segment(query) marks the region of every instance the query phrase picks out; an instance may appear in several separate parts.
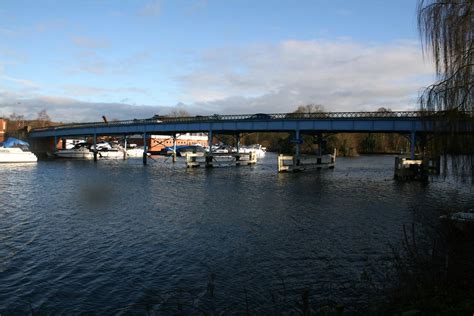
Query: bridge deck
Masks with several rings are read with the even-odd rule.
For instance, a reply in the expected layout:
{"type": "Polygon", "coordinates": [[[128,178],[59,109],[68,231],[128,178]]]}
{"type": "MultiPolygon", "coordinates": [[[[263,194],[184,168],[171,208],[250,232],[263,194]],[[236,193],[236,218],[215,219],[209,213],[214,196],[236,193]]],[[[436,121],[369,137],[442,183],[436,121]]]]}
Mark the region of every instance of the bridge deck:
{"type": "MultiPolygon", "coordinates": [[[[158,117],[151,119],[138,119],[105,123],[101,122],[68,124],[52,127],[33,129],[30,134],[31,138],[94,135],[125,135],[146,133],[151,134],[170,134],[192,132],[206,132],[211,131],[219,133],[256,132],[279,132],[300,131],[301,133],[322,132],[423,132],[432,130],[433,121],[443,120],[443,113],[436,112],[404,111],[402,112],[340,112],[306,113],[260,114],[236,115],[222,115],[183,117],[158,117]]],[[[472,113],[468,115],[472,117],[472,113]]]]}

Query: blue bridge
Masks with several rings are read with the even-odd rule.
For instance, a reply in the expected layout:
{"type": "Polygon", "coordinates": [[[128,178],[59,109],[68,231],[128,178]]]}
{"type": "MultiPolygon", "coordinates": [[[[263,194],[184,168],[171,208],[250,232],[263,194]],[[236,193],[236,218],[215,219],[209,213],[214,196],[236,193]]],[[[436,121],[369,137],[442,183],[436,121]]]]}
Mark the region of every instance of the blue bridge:
{"type": "MultiPolygon", "coordinates": [[[[87,136],[93,137],[95,142],[97,136],[123,136],[141,134],[146,141],[147,136],[155,134],[176,137],[176,134],[194,132],[201,132],[208,133],[210,143],[214,134],[232,134],[238,137],[241,133],[260,132],[288,132],[294,135],[293,141],[296,145],[296,154],[299,155],[299,146],[301,134],[308,134],[364,132],[385,133],[401,133],[410,135],[411,145],[411,155],[414,156],[415,144],[417,134],[429,133],[433,131],[434,125],[445,120],[445,112],[410,111],[396,112],[388,111],[386,112],[332,112],[310,113],[259,114],[237,115],[220,115],[184,117],[174,117],[158,116],[148,119],[137,119],[121,121],[65,124],[51,127],[33,129],[29,135],[31,142],[54,138],[56,144],[58,138],[68,137],[87,136]]],[[[467,116],[472,118],[472,112],[467,116]]]]}

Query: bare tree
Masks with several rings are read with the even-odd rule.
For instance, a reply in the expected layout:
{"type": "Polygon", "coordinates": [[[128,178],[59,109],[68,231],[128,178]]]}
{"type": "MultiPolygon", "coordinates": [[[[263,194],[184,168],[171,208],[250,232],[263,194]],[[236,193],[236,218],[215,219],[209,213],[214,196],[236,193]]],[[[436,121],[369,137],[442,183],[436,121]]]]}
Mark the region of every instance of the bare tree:
{"type": "Polygon", "coordinates": [[[473,88],[474,78],[474,0],[418,0],[418,26],[422,40],[424,52],[430,54],[434,61],[438,78],[437,82],[426,88],[420,98],[421,110],[443,110],[449,123],[442,126],[443,131],[437,136],[432,149],[438,153],[443,153],[445,157],[444,162],[448,161],[448,154],[456,154],[451,156],[452,165],[455,172],[458,176],[474,175],[474,119],[471,112],[464,111],[474,111],[474,92],[473,88]]]}
{"type": "Polygon", "coordinates": [[[14,112],[9,116],[9,120],[15,124],[9,128],[11,129],[13,126],[15,130],[20,128],[24,127],[25,123],[25,119],[24,115],[18,115],[14,112]]]}
{"type": "Polygon", "coordinates": [[[48,115],[46,110],[44,109],[39,112],[38,113],[37,119],[40,123],[42,128],[49,124],[51,120],[49,115],[48,115]]]}
{"type": "Polygon", "coordinates": [[[293,112],[296,113],[318,113],[325,112],[324,106],[319,104],[306,104],[308,105],[304,105],[298,106],[298,108],[293,112]]]}
{"type": "Polygon", "coordinates": [[[183,109],[174,109],[176,110],[172,110],[168,115],[168,116],[173,117],[187,117],[191,116],[190,113],[183,109]]]}

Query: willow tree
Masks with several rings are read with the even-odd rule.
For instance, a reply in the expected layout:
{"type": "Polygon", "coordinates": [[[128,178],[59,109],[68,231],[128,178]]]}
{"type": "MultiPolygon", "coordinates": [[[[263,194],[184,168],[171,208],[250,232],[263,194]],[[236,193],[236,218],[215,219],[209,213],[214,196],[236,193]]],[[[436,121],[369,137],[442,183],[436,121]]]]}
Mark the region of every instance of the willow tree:
{"type": "Polygon", "coordinates": [[[423,45],[425,55],[429,55],[434,61],[438,81],[426,88],[419,99],[422,110],[432,110],[443,111],[448,123],[442,125],[435,138],[433,150],[445,155],[454,154],[452,161],[453,171],[459,175],[474,175],[474,130],[473,126],[474,94],[473,88],[474,76],[474,47],[473,43],[474,33],[474,0],[418,0],[418,25],[423,45]]]}

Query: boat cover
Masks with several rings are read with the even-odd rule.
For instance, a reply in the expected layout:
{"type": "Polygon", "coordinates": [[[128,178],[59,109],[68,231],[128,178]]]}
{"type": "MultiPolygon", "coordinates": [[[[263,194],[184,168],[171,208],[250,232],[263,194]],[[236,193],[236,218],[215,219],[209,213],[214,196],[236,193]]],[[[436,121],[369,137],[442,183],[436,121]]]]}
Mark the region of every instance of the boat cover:
{"type": "Polygon", "coordinates": [[[3,143],[3,147],[6,148],[10,148],[20,146],[28,146],[30,145],[26,142],[12,137],[10,137],[4,142],[3,143]]]}

